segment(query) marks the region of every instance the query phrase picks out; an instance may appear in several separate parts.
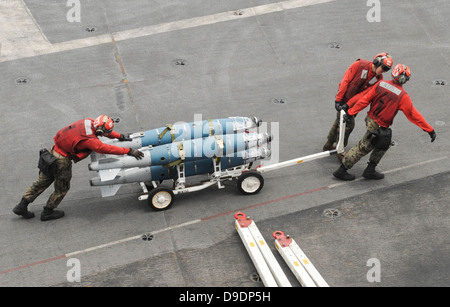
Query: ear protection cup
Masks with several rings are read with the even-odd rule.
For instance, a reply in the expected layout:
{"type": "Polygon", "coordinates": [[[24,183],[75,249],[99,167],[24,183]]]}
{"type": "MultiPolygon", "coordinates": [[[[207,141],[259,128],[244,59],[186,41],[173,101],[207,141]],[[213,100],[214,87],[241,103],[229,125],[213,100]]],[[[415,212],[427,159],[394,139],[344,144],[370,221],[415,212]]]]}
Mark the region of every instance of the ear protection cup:
{"type": "Polygon", "coordinates": [[[376,66],[378,66],[380,64],[381,58],[382,57],[375,57],[372,63],[376,66]]]}
{"type": "Polygon", "coordinates": [[[389,53],[380,53],[375,56],[372,63],[376,66],[376,67],[381,66],[383,67],[383,71],[389,71],[393,64],[391,56],[390,57],[389,53]]]}
{"type": "Polygon", "coordinates": [[[406,81],[406,76],[403,74],[401,75],[397,78],[397,82],[400,84],[402,84],[406,83],[407,79],[406,81]]]}
{"type": "Polygon", "coordinates": [[[381,60],[385,57],[388,56],[388,53],[380,53],[376,55],[373,59],[373,63],[375,66],[379,66],[381,64],[381,60]]]}

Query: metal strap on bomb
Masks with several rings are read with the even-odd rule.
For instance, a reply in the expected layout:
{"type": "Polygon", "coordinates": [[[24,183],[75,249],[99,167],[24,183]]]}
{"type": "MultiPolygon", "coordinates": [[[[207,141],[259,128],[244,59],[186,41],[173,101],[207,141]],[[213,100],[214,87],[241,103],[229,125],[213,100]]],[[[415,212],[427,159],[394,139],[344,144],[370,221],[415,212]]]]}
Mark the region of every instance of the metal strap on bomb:
{"type": "Polygon", "coordinates": [[[216,139],[216,143],[218,146],[218,148],[222,150],[221,152],[221,154],[224,148],[224,141],[220,136],[216,135],[215,137],[216,139]]]}
{"type": "Polygon", "coordinates": [[[174,132],[173,128],[174,129],[172,124],[167,124],[165,129],[160,133],[162,134],[159,134],[159,140],[161,140],[165,134],[169,131],[170,131],[171,135],[172,142],[174,142],[175,138],[174,132]]]}
{"type": "Polygon", "coordinates": [[[216,135],[215,137],[216,139],[216,143],[219,149],[218,154],[218,156],[216,156],[216,163],[220,163],[222,155],[223,155],[224,144],[224,140],[219,136],[216,135]]]}
{"type": "Polygon", "coordinates": [[[165,165],[163,165],[163,167],[172,168],[172,167],[181,163],[185,160],[185,152],[183,147],[183,143],[181,142],[179,142],[178,145],[178,152],[180,159],[177,160],[169,163],[165,165]]]}
{"type": "MultiPolygon", "coordinates": [[[[165,129],[158,135],[160,141],[169,130],[171,134],[172,144],[175,140],[175,135],[174,128],[172,124],[167,124],[165,129]]],[[[214,127],[213,123],[211,119],[208,119],[210,134],[210,136],[213,136],[215,134],[214,127]]]]}
{"type": "Polygon", "coordinates": [[[183,143],[181,142],[178,143],[178,148],[179,154],[181,161],[184,161],[185,159],[185,152],[183,147],[183,143]]]}
{"type": "MultiPolygon", "coordinates": [[[[185,151],[183,147],[183,143],[179,141],[178,146],[178,152],[180,159],[177,160],[164,165],[164,167],[170,168],[184,162],[185,158],[185,151]]],[[[216,135],[215,137],[217,146],[218,146],[218,153],[216,157],[215,156],[215,161],[216,163],[220,163],[223,153],[224,145],[224,141],[221,137],[216,135]]]]}
{"type": "Polygon", "coordinates": [[[211,119],[207,119],[209,124],[210,136],[213,136],[215,132],[214,131],[214,127],[211,119]]]}

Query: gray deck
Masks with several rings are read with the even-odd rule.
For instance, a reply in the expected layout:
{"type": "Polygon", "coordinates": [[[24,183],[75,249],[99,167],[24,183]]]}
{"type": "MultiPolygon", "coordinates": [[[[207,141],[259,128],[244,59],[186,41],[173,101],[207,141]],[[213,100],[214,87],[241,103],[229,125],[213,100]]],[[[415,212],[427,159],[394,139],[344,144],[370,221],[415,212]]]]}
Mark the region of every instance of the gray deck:
{"type": "MultiPolygon", "coordinates": [[[[0,2],[0,89],[2,109],[0,113],[1,156],[0,203],[0,286],[112,286],[261,287],[263,282],[252,279],[255,268],[234,227],[234,212],[241,211],[252,217],[269,244],[273,242],[272,233],[280,229],[293,237],[329,284],[334,287],[450,286],[449,228],[450,136],[449,85],[436,85],[435,80],[449,81],[450,51],[450,5],[448,1],[389,0],[381,3],[381,22],[368,22],[366,1],[349,0],[329,1],[219,0],[161,1],[81,1],[81,21],[70,23],[65,16],[70,8],[63,1],[8,0],[0,2]],[[429,136],[399,112],[392,127],[396,146],[390,149],[378,167],[387,176],[381,181],[360,179],[368,157],[363,158],[350,172],[357,176],[357,181],[341,183],[331,175],[340,162],[333,156],[264,174],[265,186],[258,195],[240,196],[234,181],[226,183],[226,189],[209,188],[203,191],[177,196],[172,209],[157,213],[137,197],[142,193],[139,184],[124,185],[114,197],[102,198],[99,188],[88,186],[94,173],[88,171],[89,158],[74,165],[71,189],[59,207],[66,212],[65,218],[42,223],[38,217],[53,188],[48,189],[29,207],[37,216],[27,221],[13,214],[12,209],[38,174],[37,163],[39,149],[52,146],[53,137],[59,129],[79,119],[106,114],[120,119],[115,130],[126,134],[182,121],[189,122],[200,113],[203,119],[255,115],[271,126],[279,124],[277,140],[280,161],[320,152],[335,116],[334,97],[344,71],[357,58],[371,59],[375,54],[386,51],[392,55],[395,63],[404,63],[411,67],[412,77],[405,87],[416,107],[437,132],[437,140],[431,144],[429,136]],[[81,282],[67,282],[69,258],[79,259],[81,266],[81,282]],[[369,282],[367,260],[377,258],[381,265],[381,282],[369,282]],[[327,209],[338,209],[341,215],[331,219],[322,213],[327,209]],[[141,234],[153,234],[153,240],[142,241],[141,234]],[[185,65],[176,65],[181,58],[185,65]]],[[[364,132],[365,110],[358,115],[349,146],[356,144],[364,132]]],[[[272,244],[271,248],[294,286],[300,286],[272,244]]]]}

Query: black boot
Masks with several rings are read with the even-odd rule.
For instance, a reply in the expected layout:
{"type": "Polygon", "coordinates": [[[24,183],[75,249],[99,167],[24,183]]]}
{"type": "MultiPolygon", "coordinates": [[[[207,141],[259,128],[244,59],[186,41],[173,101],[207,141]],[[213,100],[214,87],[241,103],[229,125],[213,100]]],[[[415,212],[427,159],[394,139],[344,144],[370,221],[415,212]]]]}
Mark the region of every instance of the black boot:
{"type": "Polygon", "coordinates": [[[44,209],[41,214],[41,221],[46,221],[54,219],[58,219],[64,216],[64,211],[60,210],[56,210],[49,208],[44,207],[44,209]]]}
{"type": "Polygon", "coordinates": [[[333,144],[335,143],[333,141],[327,140],[328,141],[324,144],[323,149],[323,151],[327,151],[334,150],[336,148],[333,144]]]}
{"type": "Polygon", "coordinates": [[[355,178],[355,176],[351,174],[348,173],[346,168],[345,168],[343,164],[341,164],[340,168],[333,173],[333,175],[337,178],[341,180],[348,181],[354,180],[355,178]]]}
{"type": "Polygon", "coordinates": [[[26,219],[29,219],[34,217],[35,215],[34,213],[27,210],[28,204],[29,204],[23,197],[18,205],[17,205],[13,208],[13,212],[17,215],[19,215],[26,219]]]}
{"type": "Polygon", "coordinates": [[[364,178],[369,179],[373,179],[377,180],[382,179],[384,178],[384,174],[381,173],[376,171],[375,168],[377,165],[378,164],[369,161],[367,166],[362,175],[364,178]]]}

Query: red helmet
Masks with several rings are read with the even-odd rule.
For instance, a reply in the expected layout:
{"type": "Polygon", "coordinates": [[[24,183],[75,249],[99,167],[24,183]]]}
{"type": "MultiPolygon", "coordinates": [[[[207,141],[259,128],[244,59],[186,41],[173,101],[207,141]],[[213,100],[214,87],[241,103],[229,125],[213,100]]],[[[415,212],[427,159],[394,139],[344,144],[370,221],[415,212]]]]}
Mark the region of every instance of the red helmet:
{"type": "Polygon", "coordinates": [[[99,115],[94,121],[93,126],[97,135],[103,135],[103,134],[112,132],[112,131],[114,127],[114,122],[109,116],[105,115],[99,115]]]}
{"type": "Polygon", "coordinates": [[[390,70],[393,64],[393,62],[392,57],[388,54],[390,53],[380,53],[376,55],[373,60],[373,64],[378,67],[378,66],[382,66],[383,71],[385,71],[385,72],[390,70]]]}
{"type": "Polygon", "coordinates": [[[402,84],[406,83],[410,78],[411,74],[409,67],[403,64],[397,64],[392,71],[392,73],[391,74],[393,78],[397,83],[402,84]]]}

